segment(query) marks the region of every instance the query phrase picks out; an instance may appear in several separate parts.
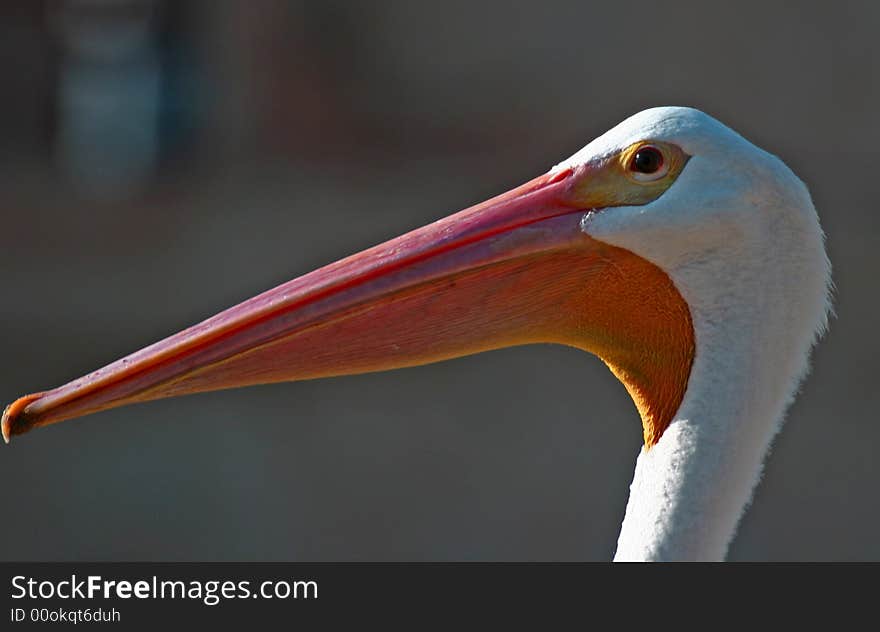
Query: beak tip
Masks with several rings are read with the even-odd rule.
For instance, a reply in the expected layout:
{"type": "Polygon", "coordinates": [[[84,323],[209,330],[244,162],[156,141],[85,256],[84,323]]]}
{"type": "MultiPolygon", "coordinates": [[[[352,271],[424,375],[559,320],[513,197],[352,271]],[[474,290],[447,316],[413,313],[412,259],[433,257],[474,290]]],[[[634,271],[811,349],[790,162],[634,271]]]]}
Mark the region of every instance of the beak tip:
{"type": "Polygon", "coordinates": [[[3,413],[2,418],[2,422],[0,422],[0,431],[2,431],[2,436],[5,443],[8,444],[10,443],[12,421],[8,413],[12,405],[6,407],[3,413]]]}
{"type": "Polygon", "coordinates": [[[0,419],[0,432],[5,443],[9,444],[13,435],[23,434],[31,429],[32,425],[28,422],[27,418],[22,418],[21,416],[27,406],[45,394],[41,392],[24,396],[17,399],[5,408],[0,419]]]}

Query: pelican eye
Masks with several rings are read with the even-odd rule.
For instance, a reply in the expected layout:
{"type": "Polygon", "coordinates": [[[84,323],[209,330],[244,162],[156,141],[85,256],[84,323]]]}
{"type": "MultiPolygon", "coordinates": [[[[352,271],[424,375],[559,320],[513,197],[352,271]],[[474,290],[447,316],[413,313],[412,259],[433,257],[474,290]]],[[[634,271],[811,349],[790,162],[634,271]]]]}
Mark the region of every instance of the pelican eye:
{"type": "Polygon", "coordinates": [[[637,150],[633,155],[630,162],[629,168],[634,178],[640,181],[652,181],[663,177],[668,172],[669,168],[667,163],[661,150],[653,145],[644,145],[637,150]]]}

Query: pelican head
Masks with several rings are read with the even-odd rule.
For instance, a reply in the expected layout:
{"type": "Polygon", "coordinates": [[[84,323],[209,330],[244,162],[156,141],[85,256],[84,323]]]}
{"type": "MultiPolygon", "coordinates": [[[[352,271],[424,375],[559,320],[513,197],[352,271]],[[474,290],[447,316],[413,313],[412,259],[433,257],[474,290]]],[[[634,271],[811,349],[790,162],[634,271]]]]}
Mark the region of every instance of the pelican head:
{"type": "Polygon", "coordinates": [[[765,454],[806,371],[810,349],[826,326],[829,306],[830,267],[818,218],[805,185],[780,161],[701,111],[682,107],[661,107],[633,115],[540,177],[497,197],[288,282],[61,387],[19,398],[3,411],[2,430],[5,439],[40,426],[131,403],[238,386],[366,372],[417,365],[514,345],[548,341],[577,347],[598,355],[626,386],[640,414],[644,433],[615,560],[722,559],[759,477],[765,454]]]}

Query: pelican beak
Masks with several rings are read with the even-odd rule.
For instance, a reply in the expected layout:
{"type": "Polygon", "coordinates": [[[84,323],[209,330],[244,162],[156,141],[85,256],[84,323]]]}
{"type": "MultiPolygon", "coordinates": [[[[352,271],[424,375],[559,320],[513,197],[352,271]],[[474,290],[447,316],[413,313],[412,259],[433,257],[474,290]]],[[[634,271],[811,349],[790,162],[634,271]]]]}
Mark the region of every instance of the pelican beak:
{"type": "MultiPolygon", "coordinates": [[[[137,402],[240,386],[369,372],[423,364],[503,347],[539,342],[554,342],[582,347],[599,354],[617,371],[636,373],[646,383],[628,387],[650,391],[651,370],[629,365],[642,341],[620,313],[652,311],[639,297],[620,290],[624,274],[644,283],[643,259],[593,239],[581,229],[582,220],[597,198],[591,195],[591,168],[584,166],[553,171],[502,195],[283,284],[59,388],[22,397],[6,408],[1,419],[4,440],[41,426],[137,402]]],[[[670,282],[667,292],[678,296],[670,282]]],[[[657,309],[669,309],[666,300],[657,309]]]]}

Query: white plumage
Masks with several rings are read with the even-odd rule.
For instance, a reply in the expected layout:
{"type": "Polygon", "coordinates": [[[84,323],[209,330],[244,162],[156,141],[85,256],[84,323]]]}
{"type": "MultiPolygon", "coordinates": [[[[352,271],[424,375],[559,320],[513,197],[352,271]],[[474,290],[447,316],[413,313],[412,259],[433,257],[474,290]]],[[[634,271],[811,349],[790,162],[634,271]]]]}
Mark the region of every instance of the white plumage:
{"type": "Polygon", "coordinates": [[[660,267],[670,276],[692,311],[696,348],[694,362],[683,402],[657,446],[640,452],[615,560],[722,559],[760,475],[762,462],[807,369],[810,348],[826,328],[830,304],[830,265],[825,253],[823,233],[806,187],[785,164],[704,113],[690,108],[665,107],[646,110],[628,119],[555,168],[579,164],[616,151],[642,138],[675,143],[692,157],[676,182],[661,197],[647,205],[614,208],[612,212],[591,214],[583,229],[595,238],[628,249],[660,267]]]}

